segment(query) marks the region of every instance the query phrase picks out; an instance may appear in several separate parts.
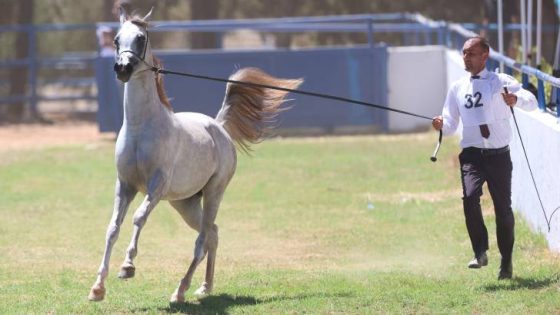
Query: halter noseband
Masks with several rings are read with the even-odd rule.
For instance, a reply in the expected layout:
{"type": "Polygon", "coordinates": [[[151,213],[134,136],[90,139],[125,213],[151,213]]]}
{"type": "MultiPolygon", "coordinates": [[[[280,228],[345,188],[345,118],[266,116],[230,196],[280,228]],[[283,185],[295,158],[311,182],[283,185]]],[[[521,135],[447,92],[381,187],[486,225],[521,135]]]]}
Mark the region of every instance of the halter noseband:
{"type": "Polygon", "coordinates": [[[160,68],[156,67],[157,66],[151,65],[145,61],[145,57],[149,40],[149,35],[147,27],[145,30],[146,34],[146,39],[141,57],[135,52],[131,50],[126,50],[119,52],[118,56],[119,56],[123,53],[127,52],[130,53],[145,64],[151,69],[148,70],[151,70],[155,72],[159,72],[160,68]]]}

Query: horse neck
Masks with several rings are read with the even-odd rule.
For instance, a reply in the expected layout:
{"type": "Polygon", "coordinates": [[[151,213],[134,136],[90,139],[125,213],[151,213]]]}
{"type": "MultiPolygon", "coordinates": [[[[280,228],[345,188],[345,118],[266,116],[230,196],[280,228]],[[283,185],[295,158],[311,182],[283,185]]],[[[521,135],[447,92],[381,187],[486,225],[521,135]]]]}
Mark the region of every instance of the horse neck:
{"type": "Polygon", "coordinates": [[[144,71],[131,79],[125,84],[124,97],[124,120],[123,125],[127,126],[129,131],[140,130],[146,122],[155,120],[168,119],[170,116],[170,111],[162,105],[160,101],[157,92],[155,84],[155,74],[151,71],[144,71]]]}

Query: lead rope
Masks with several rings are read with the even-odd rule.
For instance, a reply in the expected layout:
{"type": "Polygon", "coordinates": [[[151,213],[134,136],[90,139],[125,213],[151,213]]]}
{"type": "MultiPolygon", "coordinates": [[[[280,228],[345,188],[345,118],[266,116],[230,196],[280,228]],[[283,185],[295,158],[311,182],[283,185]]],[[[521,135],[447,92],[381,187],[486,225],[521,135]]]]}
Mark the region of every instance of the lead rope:
{"type": "MultiPolygon", "coordinates": [[[[142,58],[136,52],[129,50],[121,51],[119,55],[128,51],[150,68],[145,70],[149,70],[156,72],[154,73],[170,74],[200,79],[227,83],[231,83],[248,86],[278,90],[298,94],[333,100],[366,106],[375,108],[399,113],[432,121],[432,118],[422,115],[402,110],[392,108],[367,102],[331,95],[301,90],[297,90],[257,83],[234,80],[208,76],[193,74],[185,72],[180,72],[162,69],[162,68],[152,65],[145,61],[145,55],[149,38],[146,29],[146,40],[142,58]]],[[[430,159],[434,162],[437,161],[437,154],[442,141],[442,132],[440,129],[439,139],[434,152],[430,159]]]]}
{"type": "MultiPolygon", "coordinates": [[[[201,75],[199,75],[183,72],[179,72],[162,69],[151,65],[151,70],[157,73],[170,74],[200,79],[237,84],[256,87],[265,88],[289,92],[291,93],[304,95],[327,99],[356,104],[375,108],[399,113],[425,119],[432,121],[432,118],[422,115],[402,110],[387,107],[375,104],[342,97],[331,95],[300,90],[291,89],[263,84],[227,79],[201,75]]],[[[437,154],[442,142],[442,132],[440,129],[439,134],[439,139],[433,154],[429,159],[433,162],[437,162],[437,154]]],[[[143,62],[150,66],[147,62],[143,62]]]]}

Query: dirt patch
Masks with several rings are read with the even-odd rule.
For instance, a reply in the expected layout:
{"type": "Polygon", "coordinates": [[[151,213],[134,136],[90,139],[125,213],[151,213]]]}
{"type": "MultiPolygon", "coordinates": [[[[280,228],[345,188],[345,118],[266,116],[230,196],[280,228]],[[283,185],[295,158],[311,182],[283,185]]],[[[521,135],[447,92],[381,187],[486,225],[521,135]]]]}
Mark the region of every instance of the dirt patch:
{"type": "Polygon", "coordinates": [[[101,141],[111,141],[115,139],[115,134],[111,133],[100,133],[96,123],[92,122],[65,122],[50,125],[44,124],[24,124],[0,126],[0,151],[39,149],[47,147],[67,145],[84,144],[84,145],[97,143],[101,141]]]}

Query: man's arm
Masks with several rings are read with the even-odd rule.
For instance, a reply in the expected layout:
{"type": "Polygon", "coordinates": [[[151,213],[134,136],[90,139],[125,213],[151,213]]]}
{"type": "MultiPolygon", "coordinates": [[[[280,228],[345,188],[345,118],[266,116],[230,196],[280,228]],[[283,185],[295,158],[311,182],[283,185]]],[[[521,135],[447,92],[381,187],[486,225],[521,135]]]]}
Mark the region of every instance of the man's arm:
{"type": "Polygon", "coordinates": [[[457,129],[460,120],[458,106],[456,102],[455,91],[456,86],[454,85],[448,91],[441,116],[437,116],[432,119],[432,125],[435,130],[442,130],[444,135],[449,135],[454,133],[457,129]]]}
{"type": "Polygon", "coordinates": [[[522,109],[526,111],[531,111],[537,108],[538,104],[537,100],[533,94],[527,90],[522,88],[521,84],[511,76],[507,75],[500,74],[500,79],[502,80],[502,84],[506,87],[509,93],[502,93],[504,101],[508,106],[513,107],[517,106],[522,109]]]}

